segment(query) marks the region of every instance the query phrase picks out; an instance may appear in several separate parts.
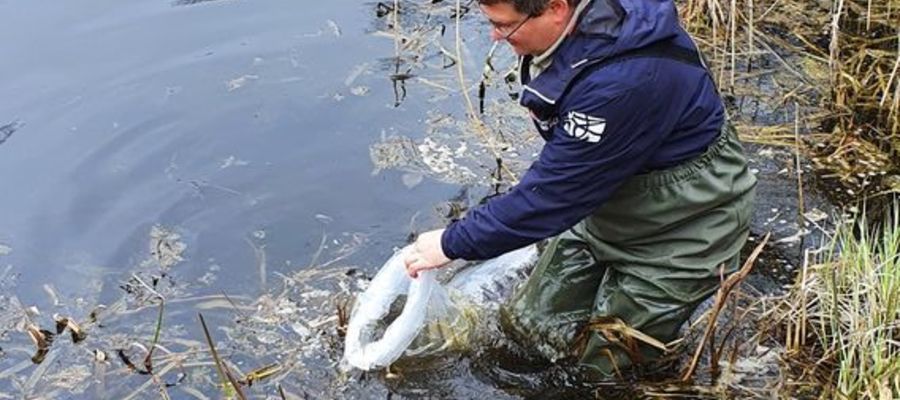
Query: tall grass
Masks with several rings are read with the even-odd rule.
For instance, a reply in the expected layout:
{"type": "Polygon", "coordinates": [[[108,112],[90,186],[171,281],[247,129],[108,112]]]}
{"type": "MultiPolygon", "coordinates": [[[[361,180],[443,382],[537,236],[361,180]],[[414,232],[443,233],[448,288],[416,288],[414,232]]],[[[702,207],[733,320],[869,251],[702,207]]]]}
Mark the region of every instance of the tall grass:
{"type": "MultiPolygon", "coordinates": [[[[686,0],[680,4],[682,19],[708,57],[720,88],[744,104],[758,101],[769,105],[769,110],[781,110],[786,104],[800,110],[801,122],[809,147],[803,146],[821,175],[832,178],[847,188],[851,197],[862,193],[873,194],[891,186],[888,181],[900,171],[900,90],[900,0],[846,0],[812,1],[756,0],[686,0]]],[[[735,124],[744,140],[793,147],[791,122],[784,118],[767,118],[777,123],[761,127],[742,117],[739,110],[732,110],[735,124]]]]}
{"type": "Polygon", "coordinates": [[[786,303],[789,315],[788,342],[794,353],[813,353],[818,367],[824,366],[828,377],[823,395],[832,398],[861,399],[890,399],[900,397],[900,204],[895,202],[882,224],[874,224],[864,220],[843,225],[836,231],[831,248],[819,257],[818,264],[806,267],[799,280],[793,287],[786,303]],[[799,335],[805,328],[809,329],[807,334],[799,335]]]}

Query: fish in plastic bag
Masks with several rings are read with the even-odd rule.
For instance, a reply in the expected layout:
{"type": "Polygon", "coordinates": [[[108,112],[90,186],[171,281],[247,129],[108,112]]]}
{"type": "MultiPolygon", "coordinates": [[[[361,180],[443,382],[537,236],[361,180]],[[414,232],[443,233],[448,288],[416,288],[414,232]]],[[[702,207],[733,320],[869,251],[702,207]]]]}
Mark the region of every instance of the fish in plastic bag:
{"type": "Polygon", "coordinates": [[[409,278],[403,260],[412,247],[408,246],[393,255],[372,280],[366,290],[357,297],[347,329],[342,367],[346,369],[350,366],[364,370],[369,370],[390,365],[402,356],[422,356],[449,350],[464,349],[470,341],[481,311],[498,306],[517,283],[524,279],[537,258],[536,246],[529,246],[478,264],[471,264],[457,273],[445,287],[437,281],[434,270],[422,271],[417,279],[409,278]],[[403,309],[384,329],[380,339],[376,339],[391,311],[392,304],[403,294],[407,297],[403,309]]]}

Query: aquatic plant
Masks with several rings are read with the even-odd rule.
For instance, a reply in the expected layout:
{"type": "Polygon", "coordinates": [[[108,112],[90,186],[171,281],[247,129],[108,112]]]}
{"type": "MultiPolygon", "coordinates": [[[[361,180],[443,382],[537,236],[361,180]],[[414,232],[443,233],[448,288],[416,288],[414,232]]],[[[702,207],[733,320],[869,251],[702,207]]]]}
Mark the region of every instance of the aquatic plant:
{"type": "Polygon", "coordinates": [[[709,58],[711,69],[729,103],[731,113],[743,140],[794,147],[809,157],[822,176],[831,179],[842,187],[840,200],[852,200],[864,195],[900,191],[898,182],[900,147],[900,29],[900,1],[840,0],[819,2],[740,0],[687,0],[681,6],[682,16],[686,26],[709,58]],[[795,140],[797,131],[803,134],[803,141],[795,140]]]}
{"type": "Polygon", "coordinates": [[[900,203],[895,202],[882,223],[874,223],[863,218],[848,221],[837,228],[830,246],[818,254],[811,254],[797,281],[781,306],[789,358],[808,376],[819,377],[824,388],[823,397],[852,399],[871,398],[886,399],[900,397],[900,203]]]}

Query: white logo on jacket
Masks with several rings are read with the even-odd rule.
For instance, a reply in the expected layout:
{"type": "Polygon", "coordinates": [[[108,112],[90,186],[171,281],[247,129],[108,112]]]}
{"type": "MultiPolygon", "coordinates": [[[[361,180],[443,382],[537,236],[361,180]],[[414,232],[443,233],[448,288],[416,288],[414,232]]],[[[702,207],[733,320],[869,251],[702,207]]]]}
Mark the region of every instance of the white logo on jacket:
{"type": "Polygon", "coordinates": [[[564,130],[571,136],[577,139],[592,143],[596,143],[600,141],[606,126],[606,121],[604,118],[596,117],[574,111],[570,111],[566,116],[563,126],[564,130]]]}

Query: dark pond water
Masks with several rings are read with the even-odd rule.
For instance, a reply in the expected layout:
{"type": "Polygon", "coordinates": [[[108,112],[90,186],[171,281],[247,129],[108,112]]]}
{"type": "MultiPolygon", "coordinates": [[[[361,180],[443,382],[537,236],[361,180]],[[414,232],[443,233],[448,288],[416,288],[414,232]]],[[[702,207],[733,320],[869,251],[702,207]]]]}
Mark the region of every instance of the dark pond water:
{"type": "MultiPolygon", "coordinates": [[[[158,224],[178,230],[188,245],[183,275],[200,272],[211,258],[228,273],[220,276],[219,286],[253,291],[258,276],[246,266],[255,264],[253,251],[244,240],[261,230],[273,271],[283,270],[284,261],[308,261],[324,233],[361,232],[370,238],[368,258],[390,251],[388,244],[402,242],[412,215],[444,196],[440,187],[409,190],[390,172],[373,177],[368,147],[387,129],[414,135],[425,111],[410,101],[395,109],[391,83],[378,60],[394,53],[392,40],[370,36],[375,20],[371,5],[341,0],[314,7],[291,1],[152,1],[135,4],[96,0],[58,4],[18,1],[0,2],[3,62],[0,66],[0,124],[17,123],[19,127],[0,148],[0,178],[4,195],[0,200],[0,241],[12,249],[2,262],[14,265],[25,287],[46,283],[56,285],[62,294],[77,292],[94,281],[119,274],[145,252],[149,228],[158,224]]],[[[23,290],[22,300],[38,300],[23,290]]]]}
{"type": "MultiPolygon", "coordinates": [[[[236,318],[242,311],[263,314],[274,304],[296,306],[306,301],[328,304],[303,318],[332,314],[332,300],[318,300],[316,288],[282,281],[303,271],[370,276],[411,232],[436,227],[442,218],[434,208],[449,199],[468,201],[488,191],[484,185],[460,186],[466,179],[443,179],[429,166],[377,169],[370,155],[373,145],[397,136],[420,142],[426,131],[454,131],[452,122],[437,130],[431,123],[440,116],[462,116],[463,105],[440,47],[421,38],[432,38],[453,50],[451,4],[434,13],[408,12],[397,21],[431,28],[420,31],[410,27],[399,59],[400,42],[375,32],[388,30],[393,17],[377,4],[343,0],[316,3],[282,0],[154,0],[135,2],[104,0],[0,1],[0,238],[0,398],[158,398],[163,390],[173,398],[220,398],[220,391],[195,312],[203,310],[226,357],[245,373],[270,361],[294,366],[277,375],[289,398],[383,398],[394,392],[412,397],[426,393],[447,397],[508,397],[491,378],[478,375],[465,359],[416,379],[387,381],[378,374],[342,374],[335,367],[340,345],[333,345],[334,320],[290,330],[292,319],[236,318]],[[139,364],[153,336],[158,306],[154,291],[168,297],[160,343],[167,349],[156,365],[177,359],[178,369],[156,368],[161,381],[177,384],[163,389],[147,376],[130,371],[115,354],[120,348],[139,364]],[[77,345],[60,335],[42,365],[30,363],[34,348],[25,331],[27,324],[50,330],[54,313],[71,317],[88,327],[88,340],[77,345]],[[254,326],[269,339],[228,342],[225,338],[243,337],[236,326],[254,326]],[[403,79],[433,71],[428,80],[403,79]],[[221,306],[224,292],[234,304],[221,306]],[[345,256],[323,268],[317,265],[345,256]],[[106,316],[93,321],[98,309],[106,316]],[[107,360],[97,361],[98,350],[107,360]]],[[[467,46],[461,51],[472,76],[477,76],[488,45],[483,25],[471,13],[465,20],[467,46]]],[[[276,398],[275,385],[255,385],[253,396],[276,398]]],[[[489,175],[477,162],[468,177],[489,175]]]]}

